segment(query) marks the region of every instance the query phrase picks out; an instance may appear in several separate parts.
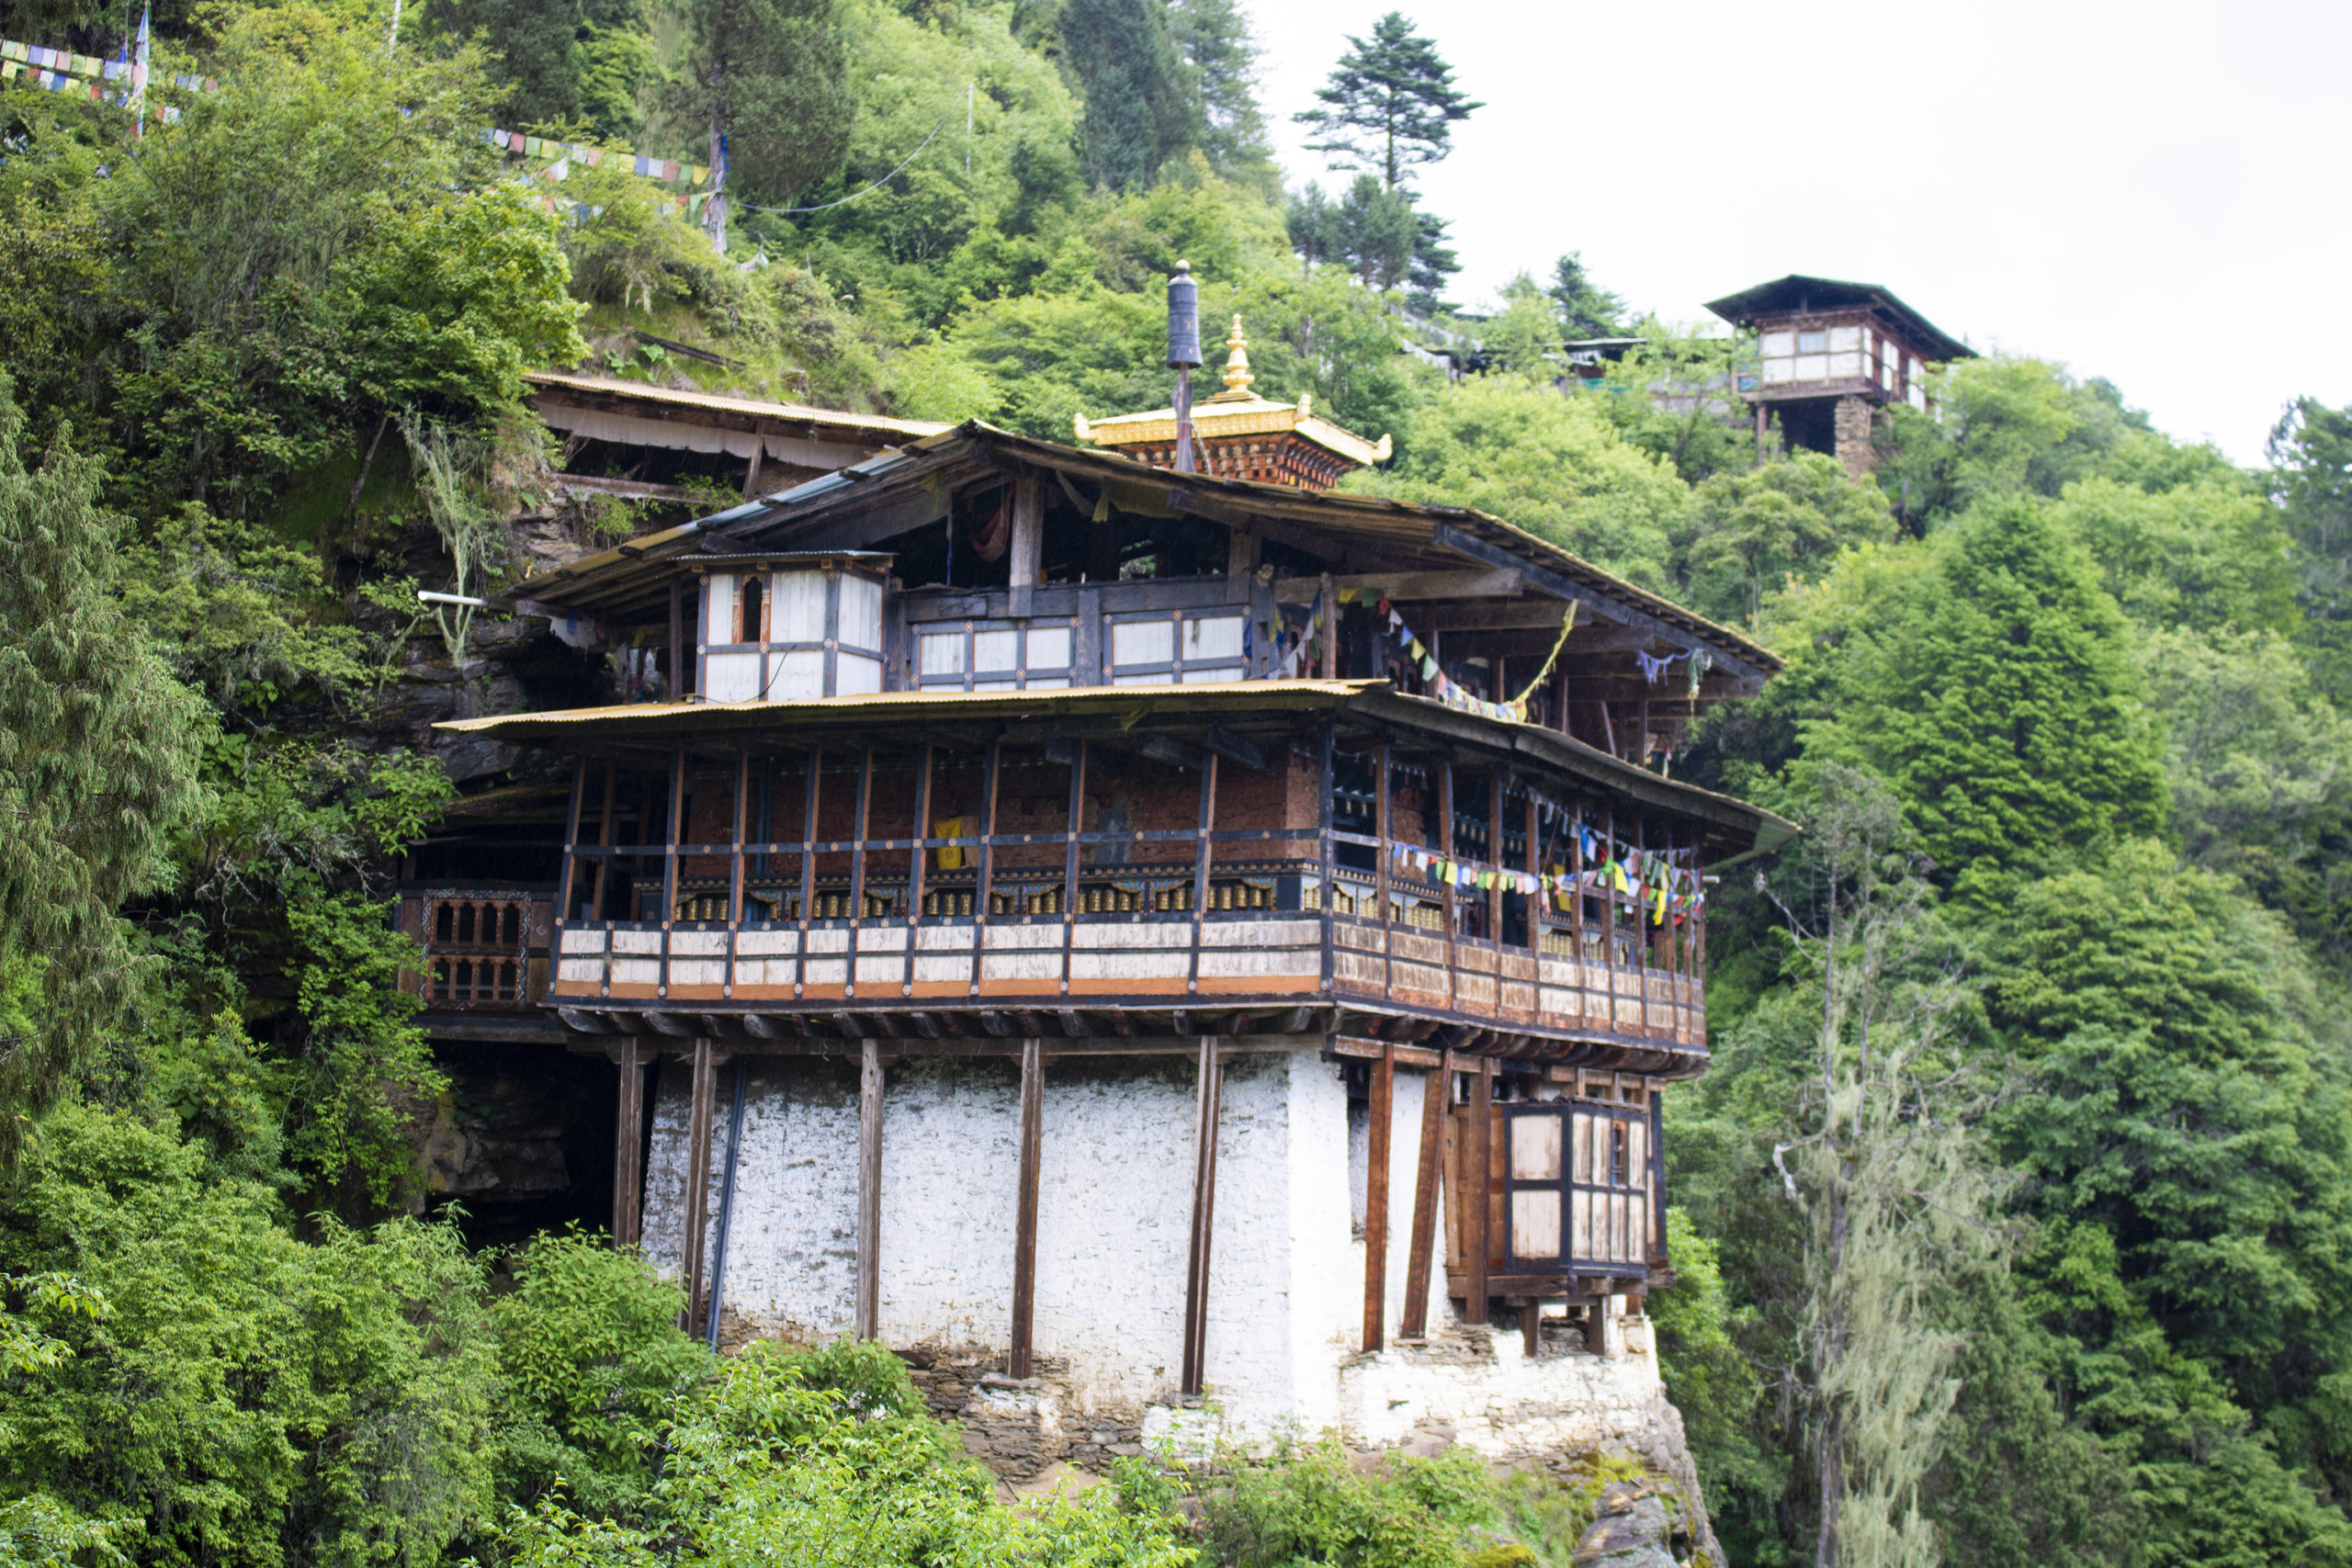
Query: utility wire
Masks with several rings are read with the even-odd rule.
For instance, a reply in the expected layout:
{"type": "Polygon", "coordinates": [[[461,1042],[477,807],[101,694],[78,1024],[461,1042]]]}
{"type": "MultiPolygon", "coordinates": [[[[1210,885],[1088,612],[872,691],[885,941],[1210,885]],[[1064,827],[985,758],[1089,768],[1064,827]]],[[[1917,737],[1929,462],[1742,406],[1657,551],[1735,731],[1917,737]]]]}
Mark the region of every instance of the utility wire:
{"type": "Polygon", "coordinates": [[[935,137],[944,126],[947,117],[943,115],[931,132],[904,160],[890,172],[861,190],[836,201],[812,207],[781,208],[763,207],[739,200],[733,204],[748,210],[784,215],[814,213],[848,204],[880,187],[907,167],[935,137]]]}

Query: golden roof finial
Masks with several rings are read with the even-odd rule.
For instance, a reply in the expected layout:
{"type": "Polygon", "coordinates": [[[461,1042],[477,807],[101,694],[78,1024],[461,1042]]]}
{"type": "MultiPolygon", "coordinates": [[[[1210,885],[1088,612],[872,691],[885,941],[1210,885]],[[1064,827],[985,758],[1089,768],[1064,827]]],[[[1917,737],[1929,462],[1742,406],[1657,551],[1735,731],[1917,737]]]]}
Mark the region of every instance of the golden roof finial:
{"type": "Polygon", "coordinates": [[[1249,367],[1246,339],[1243,334],[1240,316],[1237,313],[1233,319],[1231,333],[1228,339],[1229,355],[1223,378],[1227,393],[1237,398],[1247,395],[1246,389],[1255,380],[1249,367]]]}

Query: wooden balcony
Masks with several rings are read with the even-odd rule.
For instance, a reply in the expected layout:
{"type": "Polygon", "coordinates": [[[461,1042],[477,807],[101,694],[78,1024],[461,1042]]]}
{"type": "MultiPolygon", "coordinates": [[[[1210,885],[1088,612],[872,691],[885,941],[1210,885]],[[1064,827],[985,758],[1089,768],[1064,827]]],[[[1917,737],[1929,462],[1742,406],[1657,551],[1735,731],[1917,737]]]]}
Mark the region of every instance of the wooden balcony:
{"type": "Polygon", "coordinates": [[[453,887],[403,890],[400,895],[399,929],[424,947],[424,968],[402,973],[402,985],[419,998],[429,1014],[511,1018],[537,1016],[548,988],[555,905],[550,890],[453,887]]]}

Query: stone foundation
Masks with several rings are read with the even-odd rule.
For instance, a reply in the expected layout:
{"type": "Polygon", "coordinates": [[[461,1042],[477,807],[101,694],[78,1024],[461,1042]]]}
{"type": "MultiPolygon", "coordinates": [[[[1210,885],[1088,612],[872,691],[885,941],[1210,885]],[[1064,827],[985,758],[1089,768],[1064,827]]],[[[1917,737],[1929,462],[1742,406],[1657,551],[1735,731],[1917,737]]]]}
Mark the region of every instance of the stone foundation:
{"type": "Polygon", "coordinates": [[[1869,400],[1856,395],[1838,398],[1833,410],[1835,457],[1846,468],[1849,476],[1858,480],[1867,478],[1874,470],[1878,459],[1873,439],[1874,408],[1869,400]]]}

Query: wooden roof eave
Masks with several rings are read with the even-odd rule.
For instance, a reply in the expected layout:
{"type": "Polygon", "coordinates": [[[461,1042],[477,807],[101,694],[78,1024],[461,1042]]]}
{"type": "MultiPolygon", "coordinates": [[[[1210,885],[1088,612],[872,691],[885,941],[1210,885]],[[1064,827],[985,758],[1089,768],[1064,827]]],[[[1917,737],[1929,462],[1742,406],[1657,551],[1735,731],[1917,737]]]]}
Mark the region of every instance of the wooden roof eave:
{"type": "Polygon", "coordinates": [[[1712,840],[1732,853],[1774,845],[1796,832],[1794,825],[1745,801],[1660,776],[1553,730],[1486,718],[1424,698],[1397,694],[1385,681],[1308,680],[1141,687],[1087,687],[990,693],[888,693],[803,702],[644,704],[442,722],[435,728],[573,751],[590,748],[657,757],[684,743],[797,750],[831,732],[902,727],[934,739],[1039,740],[1091,728],[1111,735],[1130,733],[1149,719],[1163,730],[1170,720],[1255,729],[1293,715],[1321,711],[1347,716],[1364,726],[1455,749],[1483,761],[1555,773],[1566,782],[1704,824],[1712,840]]]}

